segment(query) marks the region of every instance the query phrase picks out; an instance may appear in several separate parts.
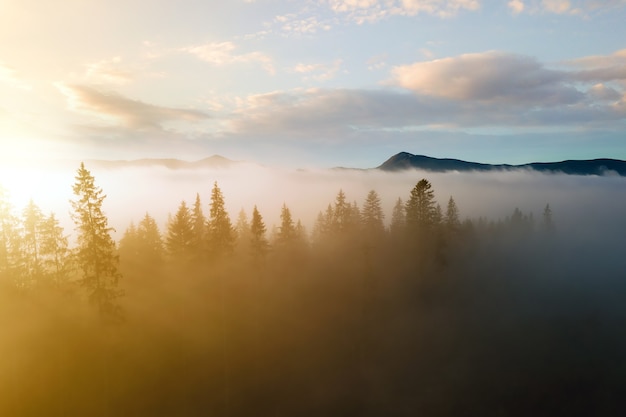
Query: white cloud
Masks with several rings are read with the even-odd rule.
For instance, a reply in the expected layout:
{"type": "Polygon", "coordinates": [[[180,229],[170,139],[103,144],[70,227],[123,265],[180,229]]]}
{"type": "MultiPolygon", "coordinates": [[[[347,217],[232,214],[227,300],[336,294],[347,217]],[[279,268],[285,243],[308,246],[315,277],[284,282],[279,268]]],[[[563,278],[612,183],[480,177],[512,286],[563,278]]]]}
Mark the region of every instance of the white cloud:
{"type": "Polygon", "coordinates": [[[515,13],[527,12],[532,14],[537,13],[548,13],[566,15],[585,15],[591,12],[598,12],[607,11],[618,7],[622,7],[626,5],[626,1],[622,0],[550,0],[511,0],[508,4],[509,8],[515,13]]]}
{"type": "Polygon", "coordinates": [[[447,58],[395,67],[392,71],[394,83],[421,95],[439,97],[456,100],[472,100],[488,102],[527,103],[537,103],[543,105],[554,105],[572,103],[579,100],[580,93],[572,86],[565,83],[560,72],[546,68],[540,63],[530,57],[496,52],[465,54],[457,57],[447,58]]]}
{"type": "Polygon", "coordinates": [[[15,88],[23,90],[28,91],[32,90],[32,86],[28,83],[19,77],[17,71],[13,68],[4,64],[0,63],[0,82],[9,86],[15,88]]]}
{"type": "Polygon", "coordinates": [[[92,114],[102,119],[115,122],[126,128],[144,130],[162,129],[163,123],[170,121],[196,121],[208,118],[208,114],[195,110],[183,109],[158,106],[127,98],[114,92],[104,91],[85,85],[70,85],[59,83],[55,85],[66,98],[69,110],[76,112],[92,114]]]}
{"type": "MultiPolygon", "coordinates": [[[[259,135],[265,137],[340,137],[363,131],[401,131],[438,128],[455,129],[494,128],[552,129],[556,127],[568,129],[613,129],[626,122],[626,88],[616,81],[626,76],[624,69],[593,67],[582,71],[572,66],[565,69],[552,69],[532,57],[496,52],[485,52],[423,62],[397,67],[392,70],[392,80],[383,88],[376,90],[343,89],[339,90],[321,89],[282,91],[252,96],[242,100],[229,125],[232,132],[259,135]],[[389,88],[390,84],[407,90],[389,88]]],[[[315,65],[301,65],[298,70],[305,73],[315,71],[315,65]]],[[[595,62],[603,62],[602,57],[595,57],[595,62]]]]}
{"type": "Polygon", "coordinates": [[[132,81],[135,77],[134,71],[123,66],[121,57],[114,57],[114,58],[100,61],[86,65],[86,79],[92,82],[99,83],[126,84],[132,81]]]}
{"type": "Polygon", "coordinates": [[[380,54],[382,55],[377,55],[370,58],[367,62],[367,66],[368,70],[373,71],[381,70],[387,66],[386,60],[388,58],[386,54],[380,54]]]}
{"type": "Polygon", "coordinates": [[[516,14],[522,13],[524,10],[525,6],[522,0],[512,0],[510,1],[509,1],[508,5],[512,12],[516,14]]]}
{"type": "Polygon", "coordinates": [[[334,78],[341,68],[342,64],[342,59],[337,59],[329,64],[322,63],[308,64],[298,63],[291,71],[305,75],[304,79],[307,80],[312,79],[318,81],[326,81],[334,78]]]}
{"type": "Polygon", "coordinates": [[[257,51],[241,54],[234,53],[238,46],[231,42],[212,42],[212,43],[182,48],[183,51],[189,53],[206,62],[216,65],[226,65],[236,63],[260,63],[264,70],[273,75],[275,72],[272,59],[264,53],[257,51]]]}
{"type": "Polygon", "coordinates": [[[392,16],[413,16],[424,13],[441,17],[449,17],[454,15],[463,10],[474,11],[481,7],[481,2],[478,0],[390,0],[386,1],[376,0],[328,0],[328,5],[334,12],[348,15],[349,19],[358,23],[373,22],[392,16]]]}

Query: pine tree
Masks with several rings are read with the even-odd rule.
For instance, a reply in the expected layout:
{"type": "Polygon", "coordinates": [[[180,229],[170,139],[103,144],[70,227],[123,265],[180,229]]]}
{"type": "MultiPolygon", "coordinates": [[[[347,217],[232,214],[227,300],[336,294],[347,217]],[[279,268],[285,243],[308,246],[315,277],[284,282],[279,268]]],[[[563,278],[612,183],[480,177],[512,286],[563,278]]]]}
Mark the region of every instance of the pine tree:
{"type": "Polygon", "coordinates": [[[546,204],[543,213],[542,227],[543,231],[550,234],[554,233],[555,229],[552,210],[549,204],[546,204]]]}
{"type": "Polygon", "coordinates": [[[147,213],[137,226],[136,232],[138,244],[138,249],[139,255],[144,263],[153,267],[159,266],[163,259],[164,245],[162,237],[155,219],[147,213]]]}
{"type": "Polygon", "coordinates": [[[41,228],[41,253],[42,265],[45,271],[46,276],[53,286],[58,289],[64,288],[69,274],[72,269],[69,246],[68,243],[68,237],[63,234],[64,230],[59,224],[58,220],[52,212],[44,221],[41,228]]]}
{"type": "Polygon", "coordinates": [[[449,231],[454,232],[458,230],[460,226],[459,211],[455,201],[452,196],[449,199],[444,220],[446,226],[449,231]]]}
{"type": "Polygon", "coordinates": [[[412,234],[425,232],[436,222],[436,207],[434,199],[434,192],[429,181],[425,179],[421,179],[411,191],[410,197],[405,206],[406,216],[406,223],[407,227],[412,234]]]}
{"type": "Polygon", "coordinates": [[[373,238],[378,237],[384,233],[384,216],[379,195],[375,190],[370,190],[367,196],[361,213],[363,227],[366,234],[366,236],[373,238]]]}
{"type": "Polygon", "coordinates": [[[113,229],[108,226],[108,220],[102,210],[102,205],[106,196],[101,189],[95,185],[95,179],[82,163],[76,174],[73,192],[77,199],[71,202],[72,208],[72,218],[76,225],[78,246],[76,253],[77,263],[82,272],[81,284],[89,293],[89,299],[97,305],[100,313],[105,316],[110,317],[118,316],[119,308],[114,301],[121,295],[118,285],[121,275],[118,270],[118,258],[115,253],[116,245],[111,236],[113,229]]]}
{"type": "Polygon", "coordinates": [[[290,210],[284,203],[281,209],[280,220],[281,218],[281,225],[277,237],[277,243],[281,245],[285,245],[291,243],[295,239],[296,235],[296,231],[295,227],[290,210]]]}
{"type": "Polygon", "coordinates": [[[235,234],[228,214],[225,208],[225,201],[222,193],[216,181],[211,192],[210,215],[207,225],[209,247],[209,251],[214,257],[218,257],[232,253],[235,239],[235,234]]]}
{"type": "Polygon", "coordinates": [[[188,261],[192,258],[194,249],[194,240],[193,223],[190,211],[185,201],[181,201],[176,213],[172,219],[168,222],[165,243],[168,253],[172,258],[177,260],[188,261]]]}
{"type": "Polygon", "coordinates": [[[23,247],[23,260],[25,276],[29,286],[36,286],[40,284],[43,278],[43,269],[41,261],[41,230],[44,219],[43,215],[39,207],[31,199],[23,211],[22,217],[23,233],[22,239],[23,247]]]}
{"type": "Polygon", "coordinates": [[[390,232],[392,236],[401,236],[404,234],[406,226],[406,218],[405,207],[404,203],[401,198],[398,198],[394,206],[392,213],[390,228],[390,232]]]}
{"type": "Polygon", "coordinates": [[[22,246],[22,239],[19,230],[19,223],[18,219],[13,213],[13,208],[9,200],[9,195],[7,190],[0,186],[0,282],[12,285],[18,288],[24,288],[25,282],[23,278],[24,274],[23,265],[22,246]]]}
{"type": "Polygon", "coordinates": [[[256,263],[264,258],[268,250],[269,245],[265,236],[266,232],[266,227],[256,205],[255,205],[253,210],[250,228],[250,246],[253,259],[256,263]]]}
{"type": "Polygon", "coordinates": [[[207,245],[207,241],[206,218],[203,213],[201,200],[198,192],[191,212],[192,234],[192,242],[193,250],[197,259],[201,259],[206,255],[207,245]]]}

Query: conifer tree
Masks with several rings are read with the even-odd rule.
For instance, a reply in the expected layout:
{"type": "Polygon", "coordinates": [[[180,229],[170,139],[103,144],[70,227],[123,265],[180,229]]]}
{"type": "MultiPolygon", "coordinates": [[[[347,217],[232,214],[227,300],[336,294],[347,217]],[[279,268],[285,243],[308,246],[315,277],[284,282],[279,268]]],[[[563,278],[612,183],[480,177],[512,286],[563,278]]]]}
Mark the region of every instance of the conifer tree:
{"type": "Polygon", "coordinates": [[[8,191],[0,185],[0,282],[12,285],[20,288],[24,287],[23,272],[22,240],[19,231],[19,223],[18,219],[13,213],[13,208],[9,200],[8,191]]]}
{"type": "Polygon", "coordinates": [[[546,204],[546,205],[543,212],[542,227],[544,232],[549,233],[554,233],[555,229],[553,218],[553,213],[551,208],[549,204],[546,204]]]}
{"type": "Polygon", "coordinates": [[[342,233],[346,231],[350,228],[353,218],[352,213],[352,209],[351,205],[347,201],[346,196],[342,189],[340,189],[336,197],[334,206],[333,211],[333,219],[332,228],[335,233],[342,233]]]}
{"type": "Polygon", "coordinates": [[[202,209],[202,203],[199,194],[198,192],[191,212],[192,234],[192,242],[193,250],[197,258],[204,258],[206,251],[206,241],[207,237],[206,222],[206,218],[202,209]]]}
{"type": "Polygon", "coordinates": [[[231,221],[225,207],[225,201],[222,193],[216,181],[211,192],[210,215],[207,225],[209,248],[209,252],[216,257],[232,253],[234,244],[235,236],[231,221]]]}
{"type": "Polygon", "coordinates": [[[253,210],[250,228],[250,244],[253,260],[257,262],[263,259],[267,252],[269,245],[265,235],[266,233],[266,227],[256,205],[255,205],[253,210]]]}
{"type": "Polygon", "coordinates": [[[277,239],[277,243],[284,245],[292,242],[296,237],[296,231],[294,223],[289,209],[284,202],[281,211],[280,217],[281,221],[281,225],[278,234],[277,239]]]}
{"type": "Polygon", "coordinates": [[[411,191],[410,197],[405,206],[406,216],[406,224],[410,233],[419,233],[427,231],[436,221],[436,207],[434,199],[434,192],[432,186],[428,180],[422,178],[411,191]]]}
{"type": "Polygon", "coordinates": [[[178,260],[189,261],[192,256],[194,245],[193,221],[188,207],[185,201],[181,201],[176,213],[172,219],[168,222],[165,244],[168,252],[171,257],[178,260]]]}
{"type": "Polygon", "coordinates": [[[390,228],[390,233],[394,236],[400,236],[404,234],[406,225],[406,216],[404,203],[400,197],[396,201],[392,213],[390,228]]]}
{"type": "Polygon", "coordinates": [[[380,236],[384,231],[384,216],[379,195],[375,190],[370,190],[367,196],[361,213],[362,223],[366,236],[371,237],[380,236]]]}
{"type": "Polygon", "coordinates": [[[157,266],[161,263],[163,256],[164,245],[162,237],[155,219],[147,212],[137,227],[136,235],[137,233],[138,249],[139,255],[145,264],[153,266],[157,266]]]}
{"type": "Polygon", "coordinates": [[[456,231],[460,226],[459,211],[455,201],[452,196],[449,199],[444,220],[446,226],[449,231],[456,231]]]}
{"type": "Polygon", "coordinates": [[[68,237],[64,235],[64,229],[59,224],[58,220],[52,212],[49,216],[44,219],[41,229],[41,253],[42,265],[48,278],[53,286],[60,290],[68,280],[68,276],[72,268],[68,241],[68,237]]]}
{"type": "Polygon", "coordinates": [[[101,189],[95,185],[95,179],[82,163],[76,174],[73,190],[76,200],[71,201],[72,211],[72,218],[76,225],[78,246],[76,252],[77,263],[82,272],[81,285],[86,288],[89,293],[89,299],[97,305],[100,313],[109,317],[118,316],[119,308],[114,301],[121,295],[118,285],[121,275],[118,270],[118,258],[115,253],[116,245],[111,236],[113,229],[108,226],[108,220],[102,210],[102,205],[106,196],[101,189]]]}
{"type": "Polygon", "coordinates": [[[43,215],[39,207],[31,199],[23,211],[22,218],[22,224],[23,232],[22,241],[24,273],[29,286],[36,286],[41,283],[43,276],[43,270],[40,257],[41,247],[41,230],[44,219],[43,215]]]}

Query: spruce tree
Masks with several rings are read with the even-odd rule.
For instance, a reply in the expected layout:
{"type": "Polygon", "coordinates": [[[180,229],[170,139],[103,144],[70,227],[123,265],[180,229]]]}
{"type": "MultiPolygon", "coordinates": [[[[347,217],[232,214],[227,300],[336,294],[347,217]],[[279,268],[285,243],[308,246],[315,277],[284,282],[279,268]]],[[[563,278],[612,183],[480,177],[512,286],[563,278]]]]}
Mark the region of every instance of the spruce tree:
{"type": "Polygon", "coordinates": [[[211,194],[210,215],[207,225],[209,249],[210,254],[217,257],[232,253],[235,239],[235,233],[230,219],[225,207],[225,201],[221,190],[215,181],[211,194]]]}
{"type": "Polygon", "coordinates": [[[428,180],[422,178],[411,191],[410,197],[405,206],[406,216],[406,224],[411,234],[426,232],[437,220],[437,211],[432,186],[428,180]]]}
{"type": "Polygon", "coordinates": [[[269,245],[265,235],[266,233],[266,227],[256,205],[255,205],[253,210],[250,228],[250,246],[253,260],[257,262],[265,258],[269,245]]]}
{"type": "Polygon", "coordinates": [[[144,263],[153,267],[159,266],[163,258],[163,240],[155,219],[147,212],[138,225],[136,230],[139,255],[144,263]]]}
{"type": "Polygon", "coordinates": [[[24,274],[22,250],[22,239],[19,230],[19,223],[18,219],[13,213],[13,207],[9,200],[9,195],[7,190],[0,186],[0,282],[8,284],[20,288],[24,287],[25,283],[23,278],[24,274]]]}
{"type": "Polygon", "coordinates": [[[54,214],[54,212],[45,218],[41,227],[41,244],[40,253],[43,267],[47,278],[54,288],[60,289],[64,288],[66,283],[69,279],[68,275],[72,269],[68,239],[54,214]]]}
{"type": "Polygon", "coordinates": [[[452,232],[457,231],[460,226],[459,211],[455,201],[451,195],[448,202],[444,221],[446,226],[448,230],[452,232]]]}
{"type": "Polygon", "coordinates": [[[392,236],[398,237],[403,235],[405,231],[406,225],[406,217],[405,208],[403,200],[399,197],[396,201],[392,213],[390,228],[390,232],[392,236]]]}
{"type": "Polygon", "coordinates": [[[22,218],[23,234],[22,238],[23,246],[23,253],[25,272],[29,285],[36,286],[40,284],[43,278],[43,269],[41,261],[41,234],[44,217],[39,207],[31,199],[23,211],[22,218]]]}
{"type": "Polygon", "coordinates": [[[296,235],[296,229],[292,217],[291,213],[288,207],[284,203],[281,209],[281,216],[280,214],[281,224],[277,238],[277,243],[283,245],[287,245],[295,239],[296,235]]]}
{"type": "Polygon", "coordinates": [[[193,228],[193,220],[189,209],[185,201],[181,202],[174,217],[170,218],[167,227],[167,233],[165,243],[168,253],[173,259],[185,261],[189,261],[195,249],[195,244],[193,228]]]}
{"type": "Polygon", "coordinates": [[[367,237],[374,238],[383,234],[384,230],[384,216],[379,195],[375,190],[370,190],[367,196],[361,213],[363,228],[367,237]]]}
{"type": "Polygon", "coordinates": [[[202,209],[202,203],[199,194],[198,192],[191,212],[192,234],[192,241],[193,251],[197,259],[202,259],[206,254],[206,241],[207,237],[206,222],[206,218],[202,209]]]}
{"type": "Polygon", "coordinates": [[[80,284],[88,291],[90,300],[97,305],[99,312],[103,315],[109,317],[119,316],[119,307],[115,301],[122,294],[118,287],[121,276],[118,270],[118,257],[115,252],[116,246],[111,236],[113,229],[108,226],[108,220],[102,210],[102,204],[106,197],[101,188],[95,185],[95,179],[82,163],[76,174],[73,190],[76,200],[71,201],[72,211],[72,218],[75,223],[78,234],[77,239],[76,257],[77,263],[82,273],[80,284]]]}

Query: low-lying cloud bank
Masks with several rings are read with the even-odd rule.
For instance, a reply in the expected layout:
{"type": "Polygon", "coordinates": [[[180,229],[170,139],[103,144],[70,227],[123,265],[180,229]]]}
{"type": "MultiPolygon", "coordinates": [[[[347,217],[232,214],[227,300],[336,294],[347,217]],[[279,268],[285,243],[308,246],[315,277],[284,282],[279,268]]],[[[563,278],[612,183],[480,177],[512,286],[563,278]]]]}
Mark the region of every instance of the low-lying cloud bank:
{"type": "MultiPolygon", "coordinates": [[[[96,182],[107,195],[104,206],[112,227],[117,229],[119,238],[131,221],[138,222],[147,211],[155,218],[164,232],[168,213],[174,213],[182,200],[192,204],[198,192],[208,214],[211,188],[216,181],[225,196],[227,209],[234,223],[241,208],[250,216],[255,204],[269,227],[280,222],[280,209],[284,203],[289,207],[295,219],[300,219],[310,232],[318,213],[332,203],[340,189],[344,191],[349,201],[362,205],[369,190],[375,189],[379,194],[389,223],[392,209],[398,198],[407,199],[411,190],[420,179],[425,178],[432,183],[436,198],[444,210],[450,197],[454,197],[463,218],[477,219],[481,217],[492,221],[504,220],[516,208],[540,221],[544,207],[550,204],[558,228],[583,240],[591,238],[598,242],[619,238],[619,230],[626,230],[626,219],[623,215],[626,208],[626,178],[614,176],[572,176],[557,174],[548,175],[524,170],[482,173],[434,173],[415,170],[393,173],[370,170],[297,170],[277,169],[242,163],[229,168],[211,169],[175,170],[159,167],[108,169],[86,166],[96,178],[96,182]]],[[[31,169],[3,172],[4,186],[9,189],[14,205],[19,212],[31,197],[45,212],[54,211],[61,220],[69,234],[74,230],[69,215],[73,179],[77,166],[70,165],[40,171],[31,169]]]]}

